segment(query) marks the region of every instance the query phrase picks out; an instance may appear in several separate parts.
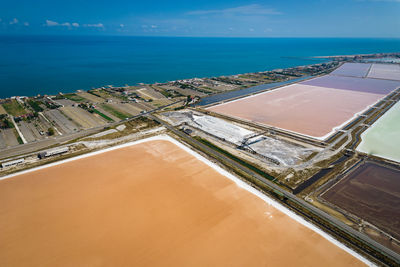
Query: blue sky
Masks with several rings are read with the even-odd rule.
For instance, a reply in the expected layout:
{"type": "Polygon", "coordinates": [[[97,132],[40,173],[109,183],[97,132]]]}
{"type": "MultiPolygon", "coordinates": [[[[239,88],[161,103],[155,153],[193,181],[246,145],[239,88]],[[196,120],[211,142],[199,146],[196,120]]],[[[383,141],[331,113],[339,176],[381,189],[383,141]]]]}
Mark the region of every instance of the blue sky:
{"type": "Polygon", "coordinates": [[[22,34],[115,35],[156,36],[207,36],[230,37],[391,37],[400,38],[400,0],[332,0],[246,1],[206,0],[208,1],[158,0],[137,1],[119,0],[108,1],[102,0],[35,0],[0,0],[0,34],[22,34]]]}

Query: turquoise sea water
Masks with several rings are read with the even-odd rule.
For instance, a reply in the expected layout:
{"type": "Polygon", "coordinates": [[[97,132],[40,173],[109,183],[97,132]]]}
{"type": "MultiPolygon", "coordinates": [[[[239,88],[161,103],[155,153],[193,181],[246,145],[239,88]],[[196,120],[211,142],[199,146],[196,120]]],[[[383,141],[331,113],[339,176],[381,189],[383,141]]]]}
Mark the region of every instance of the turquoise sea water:
{"type": "Polygon", "coordinates": [[[126,84],[133,85],[141,82],[149,83],[196,77],[207,77],[261,71],[315,63],[323,61],[311,57],[327,55],[373,53],[384,52],[400,52],[400,39],[360,39],[304,38],[200,38],[93,36],[0,36],[0,98],[16,95],[32,95],[48,93],[66,92],[108,85],[122,86],[126,84]]]}

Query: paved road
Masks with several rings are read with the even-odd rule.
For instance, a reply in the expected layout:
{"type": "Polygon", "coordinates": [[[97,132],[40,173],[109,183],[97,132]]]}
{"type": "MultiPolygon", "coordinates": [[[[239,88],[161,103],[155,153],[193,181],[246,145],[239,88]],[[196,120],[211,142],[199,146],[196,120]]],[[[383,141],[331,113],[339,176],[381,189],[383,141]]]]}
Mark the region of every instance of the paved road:
{"type": "MultiPolygon", "coordinates": [[[[110,127],[115,126],[124,122],[124,121],[128,121],[133,120],[139,117],[156,112],[162,109],[178,103],[184,100],[180,100],[175,102],[152,110],[126,119],[122,121],[119,121],[101,126],[100,126],[82,131],[65,134],[64,135],[51,137],[22,145],[18,145],[16,138],[14,137],[15,141],[12,147],[7,148],[0,150],[0,159],[3,159],[11,157],[15,157],[24,155],[29,154],[36,151],[42,150],[50,146],[64,143],[74,139],[89,135],[96,133],[101,130],[105,127],[110,127]]],[[[12,132],[12,137],[14,135],[12,132]]]]}
{"type": "Polygon", "coordinates": [[[72,140],[81,137],[95,133],[104,128],[105,127],[97,127],[86,131],[82,131],[70,134],[63,135],[61,136],[49,137],[46,139],[38,140],[34,142],[21,145],[17,145],[0,151],[0,159],[3,159],[11,157],[15,157],[24,155],[29,154],[33,152],[41,150],[53,145],[61,144],[72,140]]]}
{"type": "Polygon", "coordinates": [[[363,234],[357,231],[335,218],[301,199],[297,197],[293,194],[284,190],[277,185],[268,180],[249,169],[239,164],[231,159],[183,133],[164,121],[152,115],[147,116],[157,121],[175,134],[177,135],[190,144],[193,144],[214,158],[221,160],[235,167],[262,182],[272,189],[280,193],[290,200],[306,209],[315,215],[329,222],[334,226],[337,227],[353,237],[357,239],[388,256],[399,263],[400,263],[400,255],[387,248],[363,234]]]}

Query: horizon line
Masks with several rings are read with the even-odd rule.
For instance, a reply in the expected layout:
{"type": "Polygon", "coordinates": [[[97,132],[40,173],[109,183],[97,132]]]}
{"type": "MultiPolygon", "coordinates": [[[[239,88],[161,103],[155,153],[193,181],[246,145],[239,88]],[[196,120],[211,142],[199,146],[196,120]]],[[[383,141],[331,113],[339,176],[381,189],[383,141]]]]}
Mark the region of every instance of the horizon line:
{"type": "Polygon", "coordinates": [[[331,36],[215,36],[177,35],[131,35],[109,34],[29,34],[7,33],[0,33],[0,37],[14,37],[18,36],[19,37],[28,36],[32,37],[36,36],[38,37],[42,36],[69,37],[122,37],[137,37],[160,38],[213,38],[230,39],[228,38],[237,39],[302,39],[300,38],[309,39],[400,39],[400,37],[379,37],[363,36],[359,37],[331,36]]]}

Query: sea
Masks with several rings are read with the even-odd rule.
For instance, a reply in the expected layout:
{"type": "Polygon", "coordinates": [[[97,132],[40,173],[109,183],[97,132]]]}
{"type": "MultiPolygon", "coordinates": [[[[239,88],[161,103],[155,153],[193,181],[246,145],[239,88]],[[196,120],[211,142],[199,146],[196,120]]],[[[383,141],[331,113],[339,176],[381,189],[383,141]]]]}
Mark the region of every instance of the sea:
{"type": "Polygon", "coordinates": [[[55,94],[59,92],[73,92],[77,90],[86,90],[108,85],[119,86],[161,82],[198,77],[209,77],[263,71],[317,63],[328,60],[313,58],[317,56],[342,55],[389,52],[400,52],[400,39],[362,39],[340,38],[209,38],[161,37],[103,36],[0,36],[0,98],[15,96],[34,96],[40,94],[55,94]]]}

